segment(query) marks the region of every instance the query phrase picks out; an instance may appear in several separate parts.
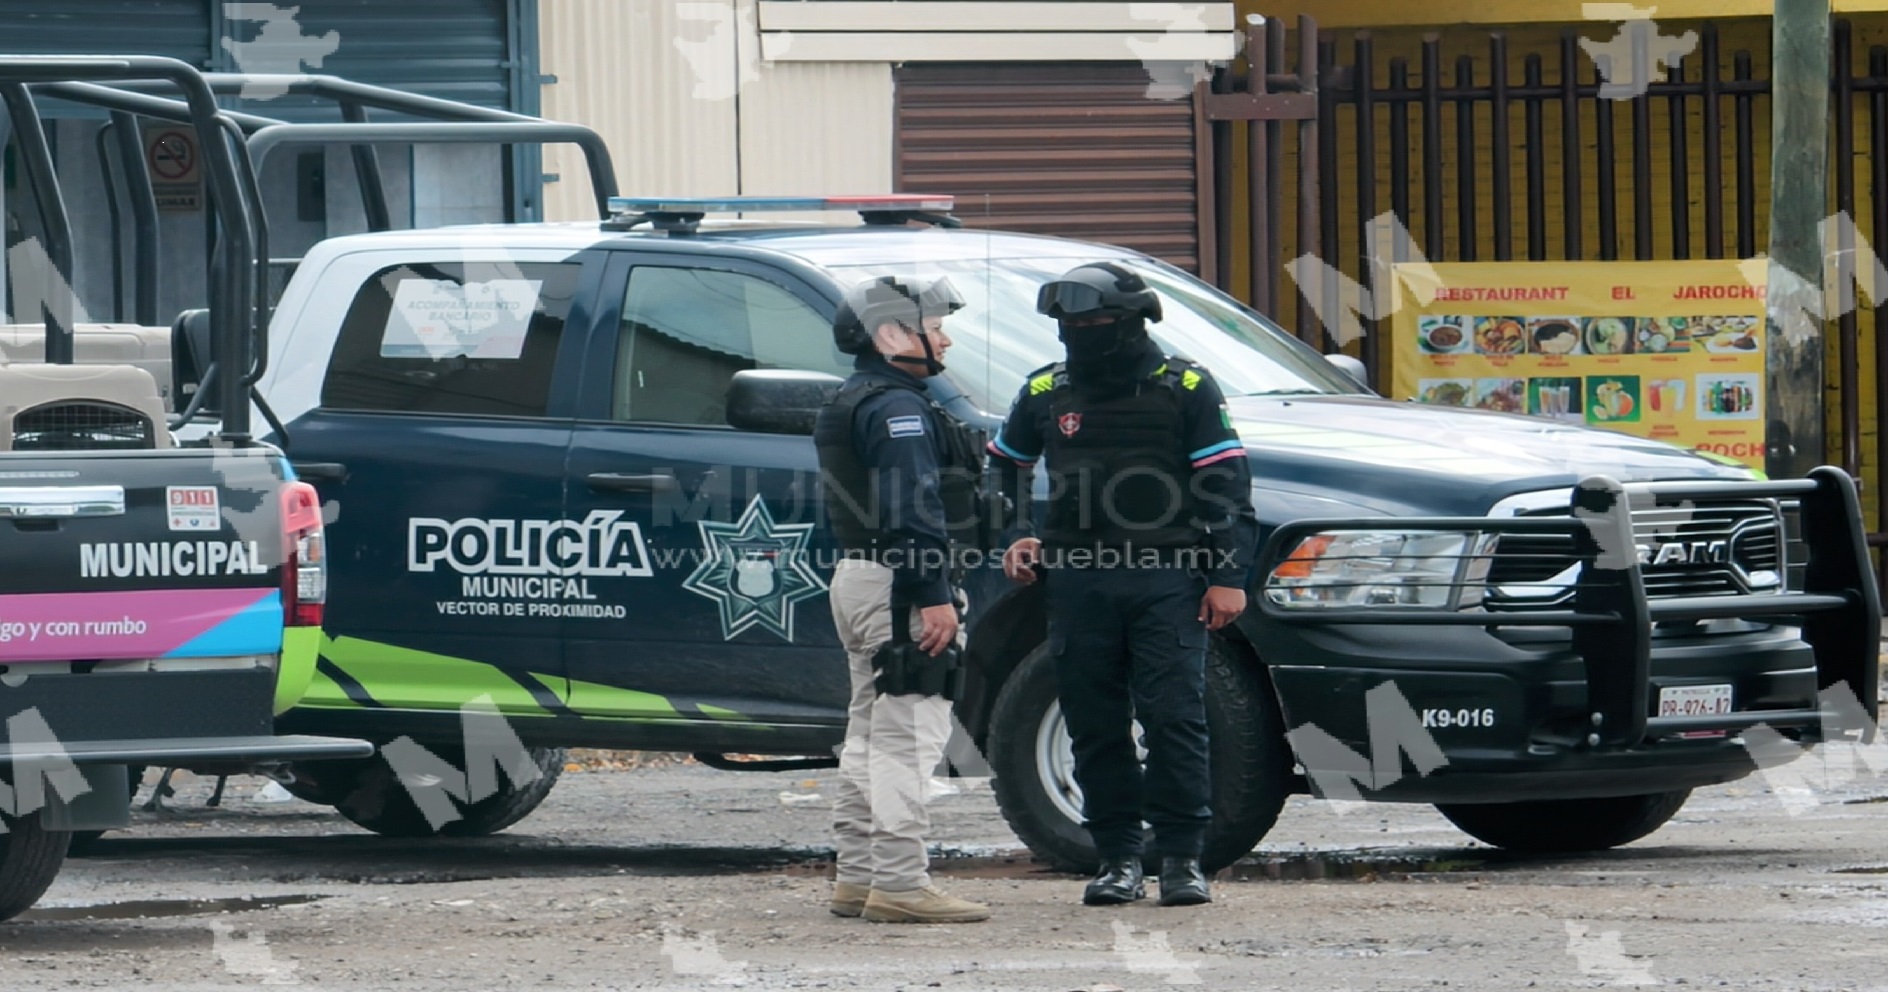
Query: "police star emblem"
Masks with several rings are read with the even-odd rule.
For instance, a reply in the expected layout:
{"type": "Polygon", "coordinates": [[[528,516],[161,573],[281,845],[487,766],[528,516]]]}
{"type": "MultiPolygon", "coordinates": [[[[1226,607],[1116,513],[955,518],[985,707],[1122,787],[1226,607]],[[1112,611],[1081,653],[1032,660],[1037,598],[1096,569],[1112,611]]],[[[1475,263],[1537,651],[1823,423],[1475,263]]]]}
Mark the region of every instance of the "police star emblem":
{"type": "Polygon", "coordinates": [[[1058,418],[1058,427],[1065,436],[1072,436],[1079,431],[1082,421],[1082,413],[1067,413],[1058,418]]]}
{"type": "Polygon", "coordinates": [[[681,585],[688,591],[717,602],[724,640],[730,640],[753,627],[769,631],[790,642],[794,639],[795,604],[826,592],[828,586],[811,568],[808,551],[813,524],[776,524],[762,499],[756,495],[735,523],[704,521],[698,522],[704,559],[681,585]]]}

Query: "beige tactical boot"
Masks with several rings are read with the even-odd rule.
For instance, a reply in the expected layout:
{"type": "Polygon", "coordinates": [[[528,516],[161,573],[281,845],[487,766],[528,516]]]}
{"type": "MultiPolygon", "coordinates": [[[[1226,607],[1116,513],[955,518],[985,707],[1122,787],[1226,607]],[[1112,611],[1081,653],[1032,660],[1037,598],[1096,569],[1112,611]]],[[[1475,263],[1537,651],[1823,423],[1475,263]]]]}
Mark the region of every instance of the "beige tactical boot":
{"type": "Polygon", "coordinates": [[[830,911],[837,916],[851,918],[859,917],[864,910],[870,891],[869,886],[856,883],[836,882],[830,904],[830,911]]]}
{"type": "Polygon", "coordinates": [[[874,888],[866,900],[863,910],[863,919],[875,922],[931,923],[973,922],[987,920],[991,915],[987,906],[947,895],[933,885],[921,889],[899,892],[888,892],[874,888]]]}

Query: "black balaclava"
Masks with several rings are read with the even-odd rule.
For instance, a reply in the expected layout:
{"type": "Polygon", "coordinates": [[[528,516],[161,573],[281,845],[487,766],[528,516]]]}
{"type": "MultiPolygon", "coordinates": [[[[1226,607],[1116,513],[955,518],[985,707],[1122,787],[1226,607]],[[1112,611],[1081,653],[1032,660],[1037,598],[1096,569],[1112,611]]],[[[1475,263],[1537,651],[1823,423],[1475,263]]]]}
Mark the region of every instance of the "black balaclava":
{"type": "Polygon", "coordinates": [[[1073,327],[1061,325],[1058,336],[1067,350],[1067,367],[1071,386],[1084,393],[1113,393],[1125,391],[1133,385],[1137,368],[1155,347],[1146,332],[1146,319],[1138,315],[1120,317],[1110,323],[1073,327]]]}

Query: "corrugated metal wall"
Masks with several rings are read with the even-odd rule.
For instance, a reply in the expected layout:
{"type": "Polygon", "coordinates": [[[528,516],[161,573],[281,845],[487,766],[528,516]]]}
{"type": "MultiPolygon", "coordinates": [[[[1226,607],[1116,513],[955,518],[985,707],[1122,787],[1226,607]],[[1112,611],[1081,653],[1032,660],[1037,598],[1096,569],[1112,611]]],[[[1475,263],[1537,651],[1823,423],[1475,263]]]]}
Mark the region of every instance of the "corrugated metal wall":
{"type": "MultiPolygon", "coordinates": [[[[541,0],[541,64],[557,81],[543,88],[543,114],[592,126],[611,144],[623,192],[662,195],[724,195],[743,193],[879,192],[891,189],[891,72],[885,64],[769,63],[760,61],[751,0],[715,0],[686,4],[623,2],[619,0],[541,0]]],[[[548,219],[585,219],[591,216],[590,194],[580,159],[569,149],[547,150],[545,170],[561,178],[545,189],[548,219]]]]}
{"type": "Polygon", "coordinates": [[[125,40],[135,40],[138,53],[176,58],[200,67],[208,64],[212,54],[212,23],[209,3],[154,3],[149,0],[9,0],[0,6],[0,47],[13,54],[104,54],[126,51],[125,40]]]}
{"type": "MultiPolygon", "coordinates": [[[[222,32],[236,46],[265,42],[243,58],[220,49],[212,53],[218,69],[294,73],[298,44],[320,57],[304,69],[360,81],[484,106],[512,109],[513,73],[526,71],[525,58],[512,50],[513,0],[400,0],[396,4],[363,0],[296,0],[294,24],[300,33],[284,32],[280,25],[224,17],[222,32]],[[318,43],[333,38],[333,51],[321,55],[318,43]]],[[[336,120],[331,107],[283,95],[254,106],[255,113],[291,119],[336,120]]],[[[380,111],[376,118],[392,117],[380,111]]]]}
{"type": "Polygon", "coordinates": [[[908,64],[897,69],[898,190],[957,195],[959,215],[972,224],[1102,241],[1140,250],[1196,272],[1199,263],[1201,176],[1210,174],[1210,163],[1197,154],[1195,105],[1191,99],[1150,100],[1148,72],[1139,63],[1042,63],[1020,64],[908,64]]]}

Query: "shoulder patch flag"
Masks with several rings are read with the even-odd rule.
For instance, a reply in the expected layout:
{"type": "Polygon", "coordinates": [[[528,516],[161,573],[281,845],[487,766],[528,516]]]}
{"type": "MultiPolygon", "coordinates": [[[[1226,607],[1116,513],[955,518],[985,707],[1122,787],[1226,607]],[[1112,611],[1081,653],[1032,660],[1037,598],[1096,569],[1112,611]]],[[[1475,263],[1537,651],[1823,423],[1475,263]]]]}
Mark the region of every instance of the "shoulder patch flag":
{"type": "Polygon", "coordinates": [[[904,437],[921,436],[925,434],[923,417],[915,415],[889,418],[887,422],[890,437],[897,438],[904,437]]]}

